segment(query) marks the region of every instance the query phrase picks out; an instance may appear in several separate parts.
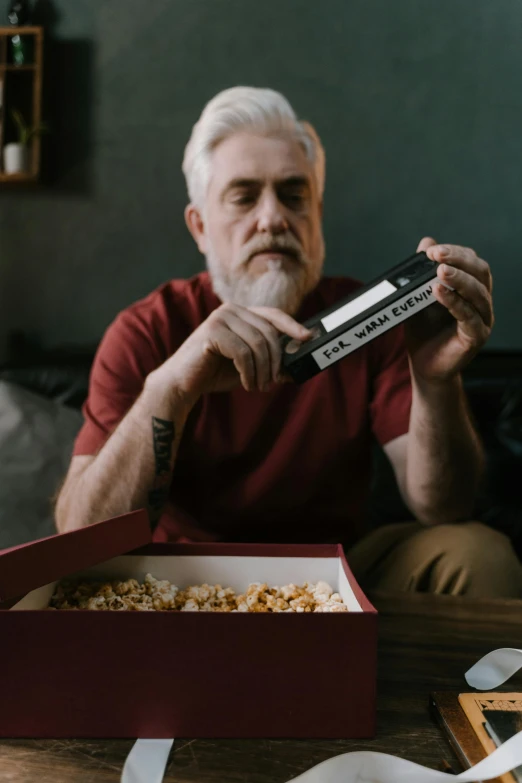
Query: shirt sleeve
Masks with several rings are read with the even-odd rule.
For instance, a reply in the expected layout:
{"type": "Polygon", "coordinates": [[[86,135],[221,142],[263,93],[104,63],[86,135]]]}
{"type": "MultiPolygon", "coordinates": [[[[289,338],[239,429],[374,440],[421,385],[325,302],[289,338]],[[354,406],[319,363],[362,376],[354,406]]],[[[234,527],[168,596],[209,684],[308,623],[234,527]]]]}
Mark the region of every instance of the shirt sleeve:
{"type": "Polygon", "coordinates": [[[382,445],[408,432],[410,416],[412,393],[407,351],[405,344],[403,326],[398,326],[370,343],[373,387],[370,410],[372,429],[378,441],[382,445]]]}
{"type": "Polygon", "coordinates": [[[91,369],[88,397],[83,407],[84,423],[76,439],[72,455],[94,455],[98,452],[141,393],[145,379],[163,360],[155,340],[148,325],[129,310],[122,312],[108,328],[100,344],[91,369]]]}

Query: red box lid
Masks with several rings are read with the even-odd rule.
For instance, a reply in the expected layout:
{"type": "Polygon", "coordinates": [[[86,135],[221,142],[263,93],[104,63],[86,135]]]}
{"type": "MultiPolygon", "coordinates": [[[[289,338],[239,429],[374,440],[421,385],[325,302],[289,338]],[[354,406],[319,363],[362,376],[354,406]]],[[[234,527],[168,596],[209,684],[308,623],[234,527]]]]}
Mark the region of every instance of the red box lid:
{"type": "Polygon", "coordinates": [[[39,587],[137,548],[150,542],[152,538],[148,514],[143,508],[84,528],[52,536],[4,550],[0,550],[0,603],[23,595],[39,587]]]}

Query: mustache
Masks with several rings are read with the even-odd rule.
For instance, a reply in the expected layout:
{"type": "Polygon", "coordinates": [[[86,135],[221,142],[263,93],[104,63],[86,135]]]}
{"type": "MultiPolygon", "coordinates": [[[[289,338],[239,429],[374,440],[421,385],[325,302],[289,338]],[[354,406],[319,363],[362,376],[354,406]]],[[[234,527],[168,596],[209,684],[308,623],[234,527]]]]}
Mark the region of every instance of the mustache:
{"type": "Polygon", "coordinates": [[[244,246],[238,266],[246,266],[253,256],[259,253],[268,252],[277,252],[290,253],[301,265],[306,265],[308,261],[300,244],[292,234],[282,234],[275,236],[256,236],[244,246]]]}

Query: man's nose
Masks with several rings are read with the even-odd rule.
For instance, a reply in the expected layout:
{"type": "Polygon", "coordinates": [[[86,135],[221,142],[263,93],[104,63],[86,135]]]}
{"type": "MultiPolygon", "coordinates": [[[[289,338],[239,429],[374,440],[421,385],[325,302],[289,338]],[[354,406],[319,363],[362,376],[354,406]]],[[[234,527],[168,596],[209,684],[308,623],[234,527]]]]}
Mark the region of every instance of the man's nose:
{"type": "Polygon", "coordinates": [[[268,232],[277,234],[288,230],[288,223],[284,208],[275,194],[266,192],[260,200],[258,206],[258,212],[257,227],[259,232],[268,232]]]}

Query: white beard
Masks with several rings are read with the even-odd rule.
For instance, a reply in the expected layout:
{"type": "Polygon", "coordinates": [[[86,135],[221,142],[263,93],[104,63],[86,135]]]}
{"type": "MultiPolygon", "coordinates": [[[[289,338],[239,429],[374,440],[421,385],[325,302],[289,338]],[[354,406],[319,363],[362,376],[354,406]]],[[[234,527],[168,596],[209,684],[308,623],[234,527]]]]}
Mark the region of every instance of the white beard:
{"type": "Polygon", "coordinates": [[[228,302],[245,307],[274,307],[292,315],[296,313],[307,294],[315,288],[321,276],[323,258],[318,262],[312,262],[307,259],[292,271],[285,271],[279,261],[275,259],[268,262],[266,270],[263,274],[253,277],[243,265],[231,271],[227,271],[214,252],[211,244],[206,257],[209,272],[215,293],[224,302],[228,302]]]}

